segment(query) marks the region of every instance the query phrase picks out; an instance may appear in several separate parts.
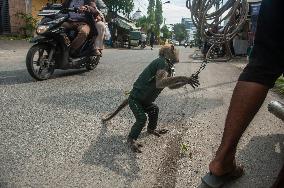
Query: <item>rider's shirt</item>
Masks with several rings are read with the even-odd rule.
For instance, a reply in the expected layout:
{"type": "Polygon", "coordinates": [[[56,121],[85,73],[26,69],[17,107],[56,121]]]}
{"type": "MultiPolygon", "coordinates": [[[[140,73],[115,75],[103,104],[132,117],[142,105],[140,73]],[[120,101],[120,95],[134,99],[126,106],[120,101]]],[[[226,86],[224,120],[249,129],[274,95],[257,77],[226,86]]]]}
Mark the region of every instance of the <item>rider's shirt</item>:
{"type": "MultiPolygon", "coordinates": [[[[76,13],[72,12],[69,13],[70,17],[70,20],[73,21],[86,21],[85,14],[76,13]]],[[[70,4],[70,7],[68,8],[74,8],[72,7],[79,8],[84,5],[84,0],[72,0],[70,4]]]]}
{"type": "Polygon", "coordinates": [[[147,37],[146,34],[142,33],[141,36],[141,41],[144,42],[145,42],[147,37]]]}
{"type": "Polygon", "coordinates": [[[139,77],[134,84],[130,96],[144,103],[149,103],[154,102],[163,89],[164,88],[157,88],[156,85],[156,74],[158,70],[165,70],[169,73],[169,66],[165,58],[161,57],[159,57],[149,64],[140,75],[139,77]]]}

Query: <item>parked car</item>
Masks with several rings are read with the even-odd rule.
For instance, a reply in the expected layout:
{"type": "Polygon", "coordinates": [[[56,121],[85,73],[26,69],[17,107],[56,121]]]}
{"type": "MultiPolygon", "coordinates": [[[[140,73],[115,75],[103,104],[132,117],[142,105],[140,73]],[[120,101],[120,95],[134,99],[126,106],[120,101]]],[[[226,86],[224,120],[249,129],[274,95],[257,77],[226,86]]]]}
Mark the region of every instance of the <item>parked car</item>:
{"type": "Polygon", "coordinates": [[[172,43],[173,45],[178,46],[179,46],[179,41],[177,41],[173,40],[172,43]]]}
{"type": "Polygon", "coordinates": [[[141,32],[139,31],[130,31],[129,36],[129,41],[128,48],[134,47],[138,47],[140,44],[141,36],[141,32]]]}

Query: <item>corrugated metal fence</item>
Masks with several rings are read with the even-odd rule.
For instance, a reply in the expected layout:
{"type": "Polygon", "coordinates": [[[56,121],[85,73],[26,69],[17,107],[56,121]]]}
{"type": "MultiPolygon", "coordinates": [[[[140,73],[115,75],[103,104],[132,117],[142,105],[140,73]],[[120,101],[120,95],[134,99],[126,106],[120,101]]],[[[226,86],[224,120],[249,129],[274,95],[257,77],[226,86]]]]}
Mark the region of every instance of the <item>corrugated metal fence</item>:
{"type": "Polygon", "coordinates": [[[10,33],[11,31],[10,25],[9,12],[9,4],[8,0],[0,0],[0,34],[10,33]]]}

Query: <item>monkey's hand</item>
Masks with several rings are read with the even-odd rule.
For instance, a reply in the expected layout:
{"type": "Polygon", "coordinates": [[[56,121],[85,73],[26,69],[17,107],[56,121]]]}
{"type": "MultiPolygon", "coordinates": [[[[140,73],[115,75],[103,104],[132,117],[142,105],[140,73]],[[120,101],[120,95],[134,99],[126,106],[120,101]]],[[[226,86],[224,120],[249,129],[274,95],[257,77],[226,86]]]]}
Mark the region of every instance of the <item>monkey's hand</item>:
{"type": "Polygon", "coordinates": [[[188,80],[188,84],[190,84],[194,89],[200,85],[198,78],[198,75],[194,75],[194,74],[190,76],[188,80]]]}
{"type": "Polygon", "coordinates": [[[150,134],[152,134],[158,137],[159,137],[163,134],[165,134],[169,131],[167,129],[155,130],[147,129],[147,132],[150,134]]]}
{"type": "Polygon", "coordinates": [[[133,152],[142,153],[141,149],[139,148],[142,147],[143,147],[143,145],[139,143],[135,140],[130,138],[128,138],[127,141],[127,143],[133,152]]]}

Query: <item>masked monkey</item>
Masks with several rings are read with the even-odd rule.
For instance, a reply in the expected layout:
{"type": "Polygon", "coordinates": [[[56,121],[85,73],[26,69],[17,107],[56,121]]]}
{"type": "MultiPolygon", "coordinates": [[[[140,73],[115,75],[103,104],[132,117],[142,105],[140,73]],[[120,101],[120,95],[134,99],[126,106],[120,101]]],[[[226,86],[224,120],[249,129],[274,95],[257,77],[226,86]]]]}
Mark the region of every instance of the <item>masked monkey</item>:
{"type": "Polygon", "coordinates": [[[167,130],[157,130],[157,123],[158,119],[159,109],[157,105],[153,103],[165,87],[172,89],[177,89],[187,84],[189,84],[194,88],[199,86],[199,82],[197,77],[192,75],[191,77],[182,76],[178,76],[174,77],[172,73],[172,68],[174,64],[179,62],[179,54],[177,49],[172,45],[165,45],[160,49],[159,53],[159,57],[150,63],[143,71],[135,82],[129,96],[129,98],[122,102],[122,104],[112,113],[103,119],[104,122],[108,121],[114,117],[114,116],[128,104],[136,119],[136,121],[132,127],[130,132],[128,136],[127,142],[130,146],[133,151],[141,153],[140,147],[143,146],[136,142],[141,132],[147,121],[147,115],[148,117],[147,132],[156,136],[159,136],[167,132],[167,130]]]}

